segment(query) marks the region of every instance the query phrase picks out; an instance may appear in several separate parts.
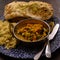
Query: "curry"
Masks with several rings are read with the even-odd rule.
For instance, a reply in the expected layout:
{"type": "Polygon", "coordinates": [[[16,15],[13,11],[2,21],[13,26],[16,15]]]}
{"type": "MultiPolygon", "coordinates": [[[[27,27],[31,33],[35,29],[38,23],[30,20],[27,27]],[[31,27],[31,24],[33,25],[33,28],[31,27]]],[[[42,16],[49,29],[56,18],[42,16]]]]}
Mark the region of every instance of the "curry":
{"type": "Polygon", "coordinates": [[[38,23],[33,24],[31,23],[27,23],[24,27],[20,28],[18,28],[16,32],[18,37],[21,39],[23,39],[29,41],[34,41],[44,38],[46,35],[47,37],[48,31],[47,27],[46,29],[42,24],[36,24],[38,23]]]}

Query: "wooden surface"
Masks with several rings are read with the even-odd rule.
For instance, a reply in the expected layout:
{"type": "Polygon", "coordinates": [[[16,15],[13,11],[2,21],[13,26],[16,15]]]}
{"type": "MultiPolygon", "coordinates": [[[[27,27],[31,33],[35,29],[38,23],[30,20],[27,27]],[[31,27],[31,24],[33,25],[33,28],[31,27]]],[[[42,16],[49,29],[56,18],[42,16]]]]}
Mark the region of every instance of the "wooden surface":
{"type": "MultiPolygon", "coordinates": [[[[52,4],[54,9],[54,15],[57,16],[60,19],[60,0],[41,0],[42,1],[48,2],[52,4]]],[[[57,50],[52,54],[52,58],[51,59],[48,59],[46,57],[41,57],[40,59],[42,60],[43,59],[43,60],[60,60],[60,49],[57,50]]],[[[3,16],[3,12],[4,12],[4,7],[8,3],[14,0],[10,0],[9,2],[8,0],[0,0],[0,17],[3,16]]],[[[8,59],[11,59],[11,60],[20,60],[20,59],[14,59],[14,58],[8,57],[2,54],[0,54],[0,60],[8,60],[8,59]]],[[[26,0],[25,0],[26,1],[26,0]]],[[[28,0],[27,1],[28,1],[28,0]]]]}

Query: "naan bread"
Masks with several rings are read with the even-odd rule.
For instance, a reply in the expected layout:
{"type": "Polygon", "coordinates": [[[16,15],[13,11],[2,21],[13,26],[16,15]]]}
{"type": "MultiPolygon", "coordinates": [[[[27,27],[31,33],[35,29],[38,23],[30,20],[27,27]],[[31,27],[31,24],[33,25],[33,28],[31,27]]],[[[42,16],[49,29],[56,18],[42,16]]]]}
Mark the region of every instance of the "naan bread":
{"type": "Polygon", "coordinates": [[[10,19],[17,17],[29,17],[43,20],[47,20],[51,18],[53,15],[53,8],[51,4],[45,2],[37,1],[33,1],[27,2],[19,1],[15,2],[16,1],[12,2],[6,5],[5,8],[4,13],[5,19],[9,20],[10,19]]]}
{"type": "MultiPolygon", "coordinates": [[[[23,17],[25,12],[23,9],[25,5],[26,7],[27,3],[28,2],[21,2],[23,1],[19,2],[14,2],[16,1],[12,2],[6,5],[5,8],[4,13],[5,19],[11,19],[17,17],[23,17]]],[[[26,17],[26,16],[25,15],[25,17],[26,17]]]]}
{"type": "Polygon", "coordinates": [[[34,1],[30,1],[29,4],[29,6],[26,11],[26,15],[33,18],[44,20],[46,20],[52,17],[53,15],[53,10],[52,5],[45,2],[34,1]]]}

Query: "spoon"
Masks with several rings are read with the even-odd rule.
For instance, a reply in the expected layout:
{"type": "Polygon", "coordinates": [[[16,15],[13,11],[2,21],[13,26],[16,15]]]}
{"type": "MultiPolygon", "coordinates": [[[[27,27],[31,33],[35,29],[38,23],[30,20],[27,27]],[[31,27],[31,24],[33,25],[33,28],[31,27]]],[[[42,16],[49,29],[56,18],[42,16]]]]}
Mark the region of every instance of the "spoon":
{"type": "MultiPolygon", "coordinates": [[[[53,29],[52,33],[48,36],[49,40],[52,40],[57,32],[59,27],[59,24],[56,24],[56,25],[53,29]]],[[[46,47],[45,53],[47,57],[49,57],[51,56],[51,53],[49,41],[46,47]],[[49,51],[49,52],[48,53],[48,51],[49,51]],[[49,56],[48,55],[49,53],[49,56]]],[[[41,56],[44,50],[45,46],[45,44],[43,48],[43,49],[34,56],[34,60],[38,60],[41,56]]]]}
{"type": "Polygon", "coordinates": [[[46,44],[45,42],[44,46],[40,52],[39,52],[34,56],[34,60],[38,60],[41,56],[45,48],[46,44]]]}
{"type": "Polygon", "coordinates": [[[47,58],[51,58],[51,52],[50,45],[49,41],[53,39],[57,32],[59,27],[59,23],[58,25],[57,23],[53,29],[52,33],[47,37],[48,41],[45,52],[45,54],[47,58]]]}

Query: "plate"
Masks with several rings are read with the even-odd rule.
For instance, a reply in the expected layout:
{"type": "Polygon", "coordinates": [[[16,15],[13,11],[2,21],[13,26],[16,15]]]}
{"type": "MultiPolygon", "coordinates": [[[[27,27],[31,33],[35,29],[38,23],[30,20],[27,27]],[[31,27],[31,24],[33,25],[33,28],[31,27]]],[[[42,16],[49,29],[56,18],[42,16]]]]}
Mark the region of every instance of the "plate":
{"type": "MultiPolygon", "coordinates": [[[[21,58],[24,59],[22,58],[27,59],[25,58],[33,59],[33,58],[37,52],[38,53],[40,50],[40,45],[39,44],[35,47],[24,46],[26,45],[24,43],[20,43],[20,47],[19,45],[17,48],[6,50],[8,49],[6,49],[2,46],[0,46],[0,53],[1,53],[8,56],[15,58],[21,58]]],[[[60,49],[60,38],[59,40],[60,36],[60,26],[59,29],[56,35],[52,41],[51,42],[51,51],[52,53],[55,52],[59,47],[60,49]]],[[[50,21],[54,21],[55,23],[55,24],[60,22],[60,20],[56,17],[54,17],[47,21],[48,24],[50,21]]],[[[0,19],[5,19],[2,17],[0,17],[0,19]]],[[[43,52],[42,57],[44,54],[43,52]]]]}

